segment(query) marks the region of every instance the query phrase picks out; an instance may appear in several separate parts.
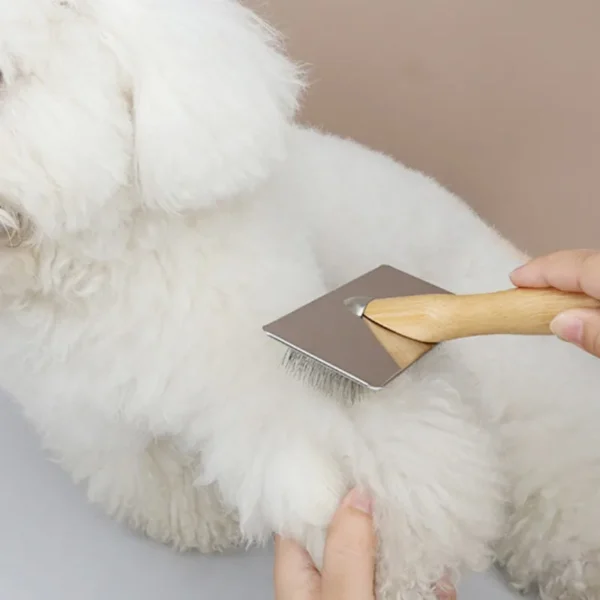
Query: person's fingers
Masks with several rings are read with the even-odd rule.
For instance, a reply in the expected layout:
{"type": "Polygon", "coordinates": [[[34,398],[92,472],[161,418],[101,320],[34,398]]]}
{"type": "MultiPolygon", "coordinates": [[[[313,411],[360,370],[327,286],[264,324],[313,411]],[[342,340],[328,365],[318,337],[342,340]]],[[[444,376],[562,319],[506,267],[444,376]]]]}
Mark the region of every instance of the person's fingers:
{"type": "MultiPolygon", "coordinates": [[[[600,299],[600,251],[585,249],[561,251],[534,259],[511,274],[512,283],[518,287],[552,288],[572,292],[581,292],[591,297],[600,299]]],[[[567,311],[557,316],[551,324],[551,331],[560,338],[576,345],[595,356],[600,357],[600,311],[587,309],[567,311]]]]}
{"type": "Polygon", "coordinates": [[[579,275],[583,265],[595,251],[585,249],[561,251],[538,257],[531,260],[511,274],[511,280],[517,287],[553,287],[567,291],[579,291],[579,275]]]}
{"type": "Polygon", "coordinates": [[[436,587],[436,593],[438,600],[456,600],[457,596],[456,591],[454,587],[451,583],[449,577],[441,580],[436,587]]]}
{"type": "Polygon", "coordinates": [[[532,287],[537,288],[552,287],[563,291],[582,292],[594,298],[600,298],[600,251],[587,249],[561,251],[537,258],[532,260],[513,272],[510,277],[513,284],[518,287],[532,287]]]}
{"type": "MultiPolygon", "coordinates": [[[[372,505],[369,498],[355,490],[346,497],[331,524],[326,544],[322,579],[308,554],[297,542],[276,536],[275,545],[274,583],[276,600],[374,600],[375,596],[374,588],[375,568],[376,540],[372,519],[372,505]]],[[[456,591],[445,579],[436,588],[438,600],[456,600],[456,591]]]]}
{"type": "Polygon", "coordinates": [[[457,600],[457,596],[456,591],[453,587],[448,589],[444,589],[437,592],[437,596],[438,600],[457,600]]]}
{"type": "Polygon", "coordinates": [[[274,583],[276,600],[321,600],[321,585],[320,576],[307,551],[294,541],[275,536],[275,545],[274,583]]]}
{"type": "Polygon", "coordinates": [[[550,327],[553,333],[563,340],[574,344],[583,349],[591,354],[600,358],[600,311],[592,309],[582,310],[578,309],[564,312],[557,316],[552,322],[550,327]]]}
{"type": "Polygon", "coordinates": [[[372,503],[369,497],[358,490],[353,490],[347,496],[334,516],[328,534],[325,550],[322,578],[322,600],[374,600],[376,540],[372,517],[372,503]]]}

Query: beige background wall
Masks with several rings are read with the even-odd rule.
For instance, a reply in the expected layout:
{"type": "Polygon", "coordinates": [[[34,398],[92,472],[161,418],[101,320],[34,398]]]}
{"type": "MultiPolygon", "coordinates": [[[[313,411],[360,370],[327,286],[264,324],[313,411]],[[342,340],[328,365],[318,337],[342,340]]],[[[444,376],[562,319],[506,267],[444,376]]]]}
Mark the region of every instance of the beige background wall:
{"type": "Polygon", "coordinates": [[[248,0],[286,34],[292,56],[309,64],[312,86],[306,100],[304,119],[388,152],[408,164],[432,174],[472,204],[482,214],[523,247],[535,253],[567,246],[600,246],[600,195],[597,181],[600,174],[600,0],[248,0]]]}

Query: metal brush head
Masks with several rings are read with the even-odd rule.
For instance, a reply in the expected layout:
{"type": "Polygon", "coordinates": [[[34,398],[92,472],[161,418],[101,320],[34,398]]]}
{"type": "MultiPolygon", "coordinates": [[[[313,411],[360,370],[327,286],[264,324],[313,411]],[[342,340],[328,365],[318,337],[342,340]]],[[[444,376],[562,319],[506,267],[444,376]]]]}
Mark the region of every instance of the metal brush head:
{"type": "Polygon", "coordinates": [[[387,265],[383,265],[264,327],[266,334],[286,345],[288,349],[284,359],[284,366],[296,376],[328,394],[354,402],[370,390],[375,392],[385,387],[403,371],[377,339],[369,327],[361,317],[370,298],[382,298],[447,292],[441,289],[387,265]]]}
{"type": "Polygon", "coordinates": [[[351,404],[361,399],[369,390],[362,383],[316,359],[305,354],[298,350],[288,348],[283,359],[283,365],[292,375],[330,396],[342,399],[351,404]]]}

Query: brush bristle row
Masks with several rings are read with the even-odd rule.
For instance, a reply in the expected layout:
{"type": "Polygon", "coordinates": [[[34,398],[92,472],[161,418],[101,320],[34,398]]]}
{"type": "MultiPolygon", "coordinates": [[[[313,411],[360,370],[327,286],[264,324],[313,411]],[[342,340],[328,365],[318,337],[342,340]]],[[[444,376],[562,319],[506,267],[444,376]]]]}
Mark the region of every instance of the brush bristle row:
{"type": "Polygon", "coordinates": [[[363,386],[324,364],[296,350],[290,348],[286,352],[283,359],[283,365],[288,371],[300,380],[334,398],[353,403],[362,398],[367,390],[363,386]]]}

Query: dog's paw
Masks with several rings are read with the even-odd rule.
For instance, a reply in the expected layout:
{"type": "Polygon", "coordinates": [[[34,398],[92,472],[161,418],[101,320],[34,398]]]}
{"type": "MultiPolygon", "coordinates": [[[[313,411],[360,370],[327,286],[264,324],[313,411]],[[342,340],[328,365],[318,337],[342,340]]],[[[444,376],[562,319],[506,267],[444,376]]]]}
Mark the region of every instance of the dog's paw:
{"type": "Polygon", "coordinates": [[[596,600],[600,598],[600,550],[577,559],[551,563],[542,573],[539,579],[539,593],[542,600],[596,600]]]}
{"type": "MultiPolygon", "coordinates": [[[[513,586],[520,591],[538,594],[544,600],[600,600],[600,532],[596,526],[600,515],[599,508],[598,479],[591,470],[575,468],[558,474],[540,490],[531,491],[526,500],[512,506],[508,531],[497,547],[499,561],[506,571],[513,586]]],[[[523,484],[539,481],[531,479],[521,480],[523,484]]],[[[535,474],[540,474],[541,465],[535,474]]]]}
{"type": "MultiPolygon", "coordinates": [[[[460,558],[448,554],[440,543],[433,526],[429,531],[413,529],[414,520],[396,505],[385,501],[376,502],[375,518],[379,539],[379,546],[376,579],[377,600],[437,600],[448,596],[448,592],[458,584],[460,558]]],[[[479,555],[480,566],[487,566],[491,561],[491,557],[483,562],[479,555]]]]}
{"type": "Polygon", "coordinates": [[[305,441],[295,446],[291,445],[266,465],[262,499],[263,509],[268,516],[274,531],[296,539],[306,547],[319,568],[322,562],[326,529],[348,488],[348,481],[341,462],[323,447],[305,441]]]}
{"type": "Polygon", "coordinates": [[[548,546],[536,544],[530,547],[512,546],[513,539],[502,546],[502,560],[510,582],[515,589],[522,593],[536,594],[543,600],[596,600],[600,598],[600,549],[595,551],[589,551],[584,554],[574,553],[573,557],[560,559],[548,556],[548,546]]]}
{"type": "Polygon", "coordinates": [[[217,494],[213,486],[195,488],[191,485],[184,488],[174,489],[167,492],[159,510],[140,513],[133,512],[128,515],[128,525],[156,542],[170,546],[181,552],[196,551],[207,554],[224,552],[242,547],[244,542],[235,513],[226,510],[220,502],[217,494]]]}
{"type": "Polygon", "coordinates": [[[534,594],[542,600],[596,600],[600,598],[600,551],[595,551],[580,557],[569,559],[544,561],[535,572],[528,570],[529,562],[525,562],[520,565],[515,565],[514,561],[510,561],[506,569],[510,582],[515,589],[524,594],[534,594]]]}

